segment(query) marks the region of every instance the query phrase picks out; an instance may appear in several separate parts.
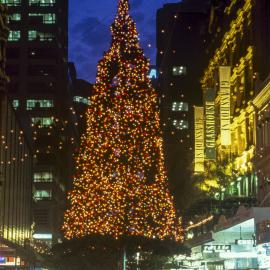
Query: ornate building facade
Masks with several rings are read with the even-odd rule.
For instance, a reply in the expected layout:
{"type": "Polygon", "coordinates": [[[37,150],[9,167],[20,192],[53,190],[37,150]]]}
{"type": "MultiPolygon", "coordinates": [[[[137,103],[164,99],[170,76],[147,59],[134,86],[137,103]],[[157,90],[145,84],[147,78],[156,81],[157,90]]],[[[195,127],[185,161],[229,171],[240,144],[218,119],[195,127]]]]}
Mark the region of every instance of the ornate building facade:
{"type": "Polygon", "coordinates": [[[204,73],[201,83],[204,95],[205,141],[204,172],[195,172],[203,175],[202,188],[208,191],[213,190],[218,198],[234,197],[241,198],[256,198],[258,184],[254,166],[254,160],[256,145],[255,108],[252,102],[258,91],[261,83],[267,77],[270,67],[268,52],[270,48],[269,29],[270,18],[264,10],[269,10],[269,1],[261,0],[256,1],[250,0],[235,0],[231,1],[222,1],[212,9],[209,30],[209,63],[204,73]],[[207,106],[212,102],[213,108],[207,106]]]}

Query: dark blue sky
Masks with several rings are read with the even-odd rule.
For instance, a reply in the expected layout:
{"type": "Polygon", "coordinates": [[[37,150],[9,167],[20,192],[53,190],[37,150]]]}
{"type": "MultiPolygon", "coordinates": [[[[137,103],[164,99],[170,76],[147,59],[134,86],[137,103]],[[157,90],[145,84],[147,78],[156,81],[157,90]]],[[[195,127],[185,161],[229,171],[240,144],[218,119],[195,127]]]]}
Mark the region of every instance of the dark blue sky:
{"type": "MultiPolygon", "coordinates": [[[[75,63],[78,75],[78,78],[84,79],[93,82],[95,81],[96,67],[98,61],[102,58],[103,52],[107,50],[110,44],[111,35],[110,34],[109,28],[115,16],[118,0],[70,0],[70,8],[69,43],[69,60],[75,63]]],[[[170,3],[179,2],[179,0],[130,0],[132,17],[136,21],[141,43],[145,51],[146,56],[150,58],[152,63],[155,63],[155,22],[156,10],[166,3],[170,3]]]]}

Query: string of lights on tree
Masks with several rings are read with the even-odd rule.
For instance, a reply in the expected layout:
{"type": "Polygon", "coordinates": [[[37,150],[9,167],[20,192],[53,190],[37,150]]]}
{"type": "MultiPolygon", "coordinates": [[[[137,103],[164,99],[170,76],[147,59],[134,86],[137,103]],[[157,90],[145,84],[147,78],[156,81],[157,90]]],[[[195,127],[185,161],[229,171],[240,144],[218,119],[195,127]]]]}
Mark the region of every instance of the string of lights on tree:
{"type": "Polygon", "coordinates": [[[140,47],[136,27],[129,14],[129,5],[127,0],[120,0],[118,6],[118,12],[114,22],[111,27],[112,37],[111,47],[99,63],[94,93],[90,100],[90,106],[87,113],[87,129],[82,138],[82,142],[76,158],[77,172],[75,176],[73,190],[69,193],[70,208],[66,211],[63,229],[66,239],[79,238],[93,234],[110,235],[117,239],[123,235],[128,236],[141,236],[150,238],[182,240],[181,218],[177,218],[173,203],[173,198],[170,194],[164,165],[163,146],[157,97],[148,77],[149,63],[140,47]]]}

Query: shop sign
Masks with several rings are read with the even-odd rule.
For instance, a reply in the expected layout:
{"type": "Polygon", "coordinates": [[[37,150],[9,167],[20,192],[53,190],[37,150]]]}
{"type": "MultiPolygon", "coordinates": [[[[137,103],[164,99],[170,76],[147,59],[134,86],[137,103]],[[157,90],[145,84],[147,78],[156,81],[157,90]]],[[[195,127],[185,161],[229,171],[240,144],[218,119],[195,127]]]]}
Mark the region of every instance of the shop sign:
{"type": "Polygon", "coordinates": [[[215,90],[211,88],[207,88],[204,92],[204,97],[205,117],[205,153],[206,159],[211,160],[215,160],[216,158],[216,147],[215,149],[216,141],[216,131],[215,110],[215,90]]]}
{"type": "Polygon", "coordinates": [[[236,245],[254,245],[254,239],[236,239],[235,242],[236,245]]]}
{"type": "Polygon", "coordinates": [[[195,124],[195,151],[194,166],[195,164],[194,172],[197,173],[203,173],[204,171],[204,108],[195,106],[194,110],[195,124]]]}
{"type": "Polygon", "coordinates": [[[228,66],[220,66],[219,69],[220,92],[220,118],[221,140],[221,145],[227,146],[231,145],[231,92],[231,81],[230,83],[231,77],[231,68],[228,66]]]}
{"type": "Polygon", "coordinates": [[[216,253],[227,252],[231,252],[231,245],[203,245],[202,248],[202,252],[205,253],[216,253]]]}

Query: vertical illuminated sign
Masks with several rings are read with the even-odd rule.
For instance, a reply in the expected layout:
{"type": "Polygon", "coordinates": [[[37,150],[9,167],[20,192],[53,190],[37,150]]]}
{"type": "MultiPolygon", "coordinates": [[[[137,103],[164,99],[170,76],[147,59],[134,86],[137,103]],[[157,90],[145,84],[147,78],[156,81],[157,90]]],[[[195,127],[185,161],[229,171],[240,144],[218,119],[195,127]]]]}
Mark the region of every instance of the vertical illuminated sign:
{"type": "Polygon", "coordinates": [[[215,110],[215,90],[211,88],[207,88],[204,92],[204,99],[205,119],[205,155],[206,159],[211,160],[215,160],[216,158],[216,146],[215,148],[216,140],[216,131],[215,110]]]}
{"type": "Polygon", "coordinates": [[[228,66],[223,66],[219,67],[219,71],[220,93],[220,119],[221,141],[221,145],[227,146],[231,145],[231,112],[230,114],[231,106],[231,96],[230,98],[231,90],[230,91],[231,68],[228,66]]]}
{"type": "Polygon", "coordinates": [[[196,173],[200,173],[204,172],[204,108],[195,106],[194,108],[195,132],[195,149],[194,168],[194,172],[196,173]]]}

